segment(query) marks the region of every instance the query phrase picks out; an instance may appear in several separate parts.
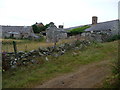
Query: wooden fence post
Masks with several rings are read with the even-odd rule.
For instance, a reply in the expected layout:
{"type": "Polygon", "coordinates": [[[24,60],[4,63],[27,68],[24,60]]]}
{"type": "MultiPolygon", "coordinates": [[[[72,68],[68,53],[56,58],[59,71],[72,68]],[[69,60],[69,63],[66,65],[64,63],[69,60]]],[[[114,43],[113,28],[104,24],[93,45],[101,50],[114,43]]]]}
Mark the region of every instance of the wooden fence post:
{"type": "Polygon", "coordinates": [[[13,45],[15,56],[17,59],[17,50],[16,43],[17,42],[13,41],[13,45]]]}

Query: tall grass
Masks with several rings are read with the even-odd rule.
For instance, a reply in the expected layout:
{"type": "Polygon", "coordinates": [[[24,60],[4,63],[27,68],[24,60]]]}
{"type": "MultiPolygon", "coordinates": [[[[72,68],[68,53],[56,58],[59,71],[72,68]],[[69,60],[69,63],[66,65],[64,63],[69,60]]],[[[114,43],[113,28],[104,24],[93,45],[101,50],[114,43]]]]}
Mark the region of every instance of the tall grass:
{"type": "MultiPolygon", "coordinates": [[[[35,40],[37,41],[31,40],[23,40],[9,39],[3,39],[2,42],[2,51],[11,52],[15,51],[13,49],[13,43],[11,42],[15,41],[17,45],[17,51],[30,51],[36,49],[38,49],[40,47],[49,47],[54,45],[54,43],[48,43],[44,41],[46,40],[42,41],[39,41],[35,40]]],[[[64,43],[70,42],[76,40],[73,38],[72,39],[68,39],[60,40],[58,43],[57,41],[57,45],[64,43]]]]}
{"type": "Polygon", "coordinates": [[[17,88],[22,87],[20,88],[27,87],[25,88],[33,87],[37,85],[39,85],[48,80],[62,74],[74,71],[82,65],[94,62],[98,62],[104,60],[110,60],[110,61],[117,57],[117,43],[116,41],[114,42],[98,44],[95,44],[95,43],[88,47],[82,50],[83,51],[77,50],[70,50],[63,55],[57,58],[53,58],[52,56],[48,56],[49,61],[45,61],[45,57],[37,57],[36,60],[39,61],[39,64],[34,65],[30,64],[29,66],[21,67],[12,71],[8,71],[4,73],[3,74],[3,88],[17,88]],[[77,54],[78,55],[73,55],[73,52],[76,52],[77,54]]]}
{"type": "MultiPolygon", "coordinates": [[[[15,40],[17,45],[17,50],[19,51],[23,51],[27,50],[28,51],[39,48],[39,46],[48,46],[53,45],[51,43],[47,44],[42,42],[33,41],[27,40],[15,40]]],[[[12,41],[14,40],[5,40],[4,42],[3,40],[2,47],[2,51],[13,52],[13,45],[12,41]]]]}
{"type": "MultiPolygon", "coordinates": [[[[115,58],[114,59],[113,63],[112,67],[113,65],[112,70],[112,75],[107,78],[104,82],[103,84],[103,88],[120,88],[120,61],[119,54],[120,56],[120,52],[119,48],[120,49],[118,44],[118,50],[115,58]]],[[[119,45],[119,41],[120,41],[119,39],[118,43],[119,45]]]]}

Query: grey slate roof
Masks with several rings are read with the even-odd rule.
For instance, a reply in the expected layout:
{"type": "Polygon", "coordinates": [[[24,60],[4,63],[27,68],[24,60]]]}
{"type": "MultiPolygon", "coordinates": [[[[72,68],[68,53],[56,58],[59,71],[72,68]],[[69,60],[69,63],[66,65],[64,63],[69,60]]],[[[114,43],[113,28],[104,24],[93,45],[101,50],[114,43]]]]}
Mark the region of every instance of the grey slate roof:
{"type": "Polygon", "coordinates": [[[118,26],[118,20],[112,20],[114,21],[110,21],[94,24],[96,25],[90,25],[92,26],[84,31],[96,31],[107,30],[111,29],[112,30],[116,28],[117,30],[118,26]]]}
{"type": "Polygon", "coordinates": [[[67,31],[80,27],[84,26],[85,25],[81,25],[79,26],[72,27],[68,28],[63,29],[66,31],[67,31]]]}
{"type": "Polygon", "coordinates": [[[35,35],[31,26],[2,26],[0,25],[2,33],[3,34],[8,34],[6,33],[13,34],[18,34],[18,35],[22,34],[28,36],[26,37],[31,36],[36,38],[40,38],[36,35],[35,35]]]}
{"type": "Polygon", "coordinates": [[[30,26],[2,26],[2,32],[12,32],[25,33],[30,32],[30,29],[32,32],[32,27],[30,26]]]}

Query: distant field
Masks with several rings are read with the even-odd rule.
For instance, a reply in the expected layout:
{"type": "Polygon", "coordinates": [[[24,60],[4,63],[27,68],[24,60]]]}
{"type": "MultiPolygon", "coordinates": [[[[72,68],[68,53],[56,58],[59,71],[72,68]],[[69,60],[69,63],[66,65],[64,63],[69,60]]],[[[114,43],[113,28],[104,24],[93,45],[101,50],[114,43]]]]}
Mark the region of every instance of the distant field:
{"type": "MultiPolygon", "coordinates": [[[[2,51],[11,52],[15,51],[13,49],[13,45],[12,43],[14,40],[17,44],[17,50],[20,51],[30,51],[36,49],[38,49],[40,47],[47,47],[52,46],[55,44],[53,43],[48,43],[44,41],[40,42],[39,41],[35,41],[31,40],[33,41],[27,40],[23,40],[9,39],[2,39],[2,51]]],[[[71,39],[67,39],[59,41],[57,44],[61,44],[66,42],[70,42],[76,39],[72,38],[71,39]]]]}

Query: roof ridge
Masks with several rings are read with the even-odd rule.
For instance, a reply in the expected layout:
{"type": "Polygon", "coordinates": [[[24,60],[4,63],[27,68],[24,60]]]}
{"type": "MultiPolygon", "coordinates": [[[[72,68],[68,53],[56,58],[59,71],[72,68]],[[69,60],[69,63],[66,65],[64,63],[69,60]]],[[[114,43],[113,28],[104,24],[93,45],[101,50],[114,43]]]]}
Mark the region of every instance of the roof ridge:
{"type": "MultiPolygon", "coordinates": [[[[64,29],[67,29],[74,28],[81,27],[85,25],[93,25],[91,24],[85,24],[83,25],[75,26],[67,28],[64,29]]],[[[114,21],[118,21],[120,19],[117,19],[115,20],[106,21],[102,22],[98,22],[97,24],[106,23],[114,21]]]]}
{"type": "MultiPolygon", "coordinates": [[[[8,27],[6,26],[11,27],[26,27],[26,26],[16,26],[4,25],[0,25],[0,26],[4,26],[8,27]]],[[[28,26],[27,27],[31,27],[32,26],[28,26]]]]}
{"type": "Polygon", "coordinates": [[[119,19],[115,19],[117,20],[114,20],[102,22],[97,23],[97,24],[106,23],[115,21],[119,21],[119,19]]]}

